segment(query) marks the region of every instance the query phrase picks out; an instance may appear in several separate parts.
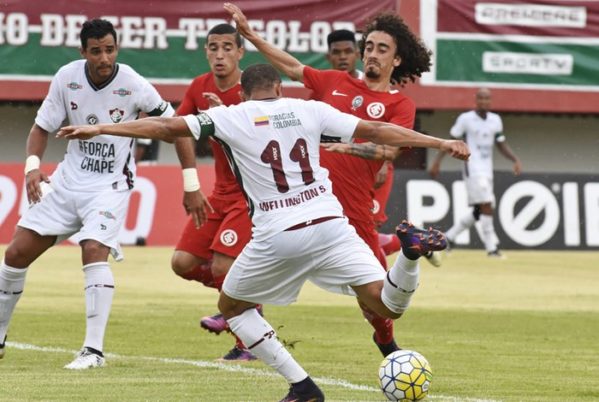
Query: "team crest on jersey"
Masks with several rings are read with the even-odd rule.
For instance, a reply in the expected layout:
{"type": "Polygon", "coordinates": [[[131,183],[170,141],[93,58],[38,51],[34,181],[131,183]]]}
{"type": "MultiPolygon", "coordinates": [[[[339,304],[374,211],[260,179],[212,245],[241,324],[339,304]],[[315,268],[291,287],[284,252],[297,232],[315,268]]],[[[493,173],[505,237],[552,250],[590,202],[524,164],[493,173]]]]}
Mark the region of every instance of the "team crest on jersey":
{"type": "Polygon", "coordinates": [[[379,213],[380,209],[380,205],[378,201],[375,199],[373,199],[373,205],[372,210],[371,210],[373,214],[375,214],[379,213]]]}
{"type": "Polygon", "coordinates": [[[385,112],[385,107],[383,103],[379,102],[373,102],[368,105],[366,110],[368,115],[372,118],[377,119],[383,116],[385,112]]]}
{"type": "Polygon", "coordinates": [[[124,115],[124,111],[117,108],[115,109],[109,110],[109,114],[111,119],[114,123],[119,123],[122,119],[124,115]]]}
{"type": "Polygon", "coordinates": [[[120,88],[118,89],[113,91],[113,94],[118,95],[122,97],[124,97],[128,95],[131,95],[132,92],[124,88],[120,88]]]}
{"type": "Polygon", "coordinates": [[[231,229],[226,229],[228,230],[223,231],[220,236],[220,240],[223,245],[230,247],[236,244],[238,240],[238,236],[236,232],[235,231],[231,229]]]}
{"type": "Polygon", "coordinates": [[[91,114],[86,117],[86,122],[91,125],[93,125],[98,124],[99,120],[97,116],[95,114],[91,114]]]}
{"type": "Polygon", "coordinates": [[[103,216],[108,219],[116,220],[116,217],[109,211],[99,211],[99,214],[103,216]]]}
{"type": "Polygon", "coordinates": [[[83,88],[82,85],[81,85],[76,82],[69,82],[71,83],[67,84],[67,88],[68,88],[74,91],[78,90],[83,88]]]}
{"type": "Polygon", "coordinates": [[[359,95],[355,97],[354,98],[352,101],[352,110],[355,110],[361,106],[362,106],[363,102],[363,97],[359,95]]]}

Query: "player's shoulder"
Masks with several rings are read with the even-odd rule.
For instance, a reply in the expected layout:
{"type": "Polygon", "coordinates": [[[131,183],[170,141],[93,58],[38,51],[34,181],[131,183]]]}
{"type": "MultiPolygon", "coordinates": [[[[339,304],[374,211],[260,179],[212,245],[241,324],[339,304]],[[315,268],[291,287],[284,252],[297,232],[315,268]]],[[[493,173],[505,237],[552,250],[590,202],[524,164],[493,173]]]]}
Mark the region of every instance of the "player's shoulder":
{"type": "Polygon", "coordinates": [[[470,110],[462,113],[458,116],[458,120],[462,120],[466,121],[475,119],[477,115],[476,111],[474,110],[470,110]]]}
{"type": "Polygon", "coordinates": [[[203,74],[202,74],[195,77],[192,81],[190,85],[193,87],[204,86],[214,80],[212,72],[208,72],[203,74]]]}
{"type": "Polygon", "coordinates": [[[118,63],[118,69],[119,67],[118,73],[121,77],[118,78],[123,78],[130,79],[138,81],[148,81],[133,68],[130,66],[126,64],[120,63],[118,63]]]}
{"type": "Polygon", "coordinates": [[[493,120],[494,121],[501,122],[502,120],[499,114],[492,112],[487,112],[489,118],[493,120]]]}
{"type": "Polygon", "coordinates": [[[82,59],[78,60],[76,60],[66,64],[59,68],[59,69],[56,74],[56,76],[60,77],[75,74],[77,74],[85,69],[85,65],[86,61],[82,59]]]}

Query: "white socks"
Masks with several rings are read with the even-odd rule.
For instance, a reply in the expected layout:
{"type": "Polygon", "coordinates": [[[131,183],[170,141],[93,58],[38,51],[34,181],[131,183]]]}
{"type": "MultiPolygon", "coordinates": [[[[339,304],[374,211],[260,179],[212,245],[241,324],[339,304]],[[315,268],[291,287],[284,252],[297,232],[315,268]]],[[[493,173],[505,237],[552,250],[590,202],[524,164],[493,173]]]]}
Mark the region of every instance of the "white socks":
{"type": "Polygon", "coordinates": [[[296,362],[290,354],[279,341],[274,330],[266,320],[260,316],[256,309],[252,308],[247,310],[241,314],[227,320],[230,328],[243,342],[250,351],[268,365],[285,377],[290,384],[299,382],[305,379],[308,375],[304,369],[296,362]]]}
{"type": "Polygon", "coordinates": [[[497,248],[496,235],[494,230],[493,219],[493,215],[489,215],[481,214],[480,218],[482,233],[482,239],[484,243],[486,251],[489,252],[495,251],[497,248]]]}
{"type": "Polygon", "coordinates": [[[8,266],[3,259],[0,265],[0,343],[4,341],[10,320],[13,314],[14,309],[23,292],[27,268],[16,268],[8,266]]]}
{"type": "Polygon", "coordinates": [[[462,217],[460,221],[456,223],[445,233],[448,240],[454,242],[457,236],[463,231],[469,228],[474,224],[475,220],[474,216],[472,211],[466,215],[462,217]]]}
{"type": "Polygon", "coordinates": [[[85,277],[86,321],[86,337],[83,345],[89,347],[93,348],[101,352],[103,349],[103,340],[111,308],[114,291],[114,279],[108,262],[98,262],[85,265],[83,269],[85,277]]]}
{"type": "Polygon", "coordinates": [[[392,268],[388,271],[387,276],[384,281],[381,297],[383,303],[391,310],[397,313],[403,313],[409,306],[412,296],[417,288],[419,281],[419,265],[418,260],[410,260],[402,253],[399,254],[392,268]]]}

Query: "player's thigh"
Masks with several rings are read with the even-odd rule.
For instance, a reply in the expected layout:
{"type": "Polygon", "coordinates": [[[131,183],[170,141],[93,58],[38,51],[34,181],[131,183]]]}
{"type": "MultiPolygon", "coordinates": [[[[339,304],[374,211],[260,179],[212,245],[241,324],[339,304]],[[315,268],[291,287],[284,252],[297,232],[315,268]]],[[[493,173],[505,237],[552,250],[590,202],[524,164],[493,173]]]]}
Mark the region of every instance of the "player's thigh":
{"type": "Polygon", "coordinates": [[[243,200],[234,200],[226,202],[223,219],[212,241],[211,248],[213,252],[218,253],[234,258],[240,254],[245,246],[250,240],[252,236],[252,224],[248,212],[247,203],[243,200]]]}
{"type": "Polygon", "coordinates": [[[77,201],[77,208],[82,224],[80,231],[74,236],[74,240],[81,244],[87,260],[97,258],[98,255],[106,251],[102,246],[106,246],[117,260],[122,258],[120,246],[118,239],[120,231],[125,220],[131,191],[104,191],[81,194],[77,201]],[[93,240],[93,242],[84,242],[87,240],[93,240]]]}
{"type": "Polygon", "coordinates": [[[330,246],[321,253],[315,254],[314,263],[317,267],[311,274],[310,280],[318,286],[324,289],[338,293],[354,295],[352,287],[359,286],[382,280],[385,274],[385,270],[375,256],[372,251],[358,235],[353,227],[344,223],[345,219],[336,219],[321,224],[321,238],[317,241],[330,246]]]}
{"type": "Polygon", "coordinates": [[[77,212],[76,203],[77,194],[73,192],[69,191],[58,185],[53,184],[50,186],[44,186],[44,194],[39,202],[34,204],[30,204],[28,208],[24,213],[17,224],[18,226],[29,229],[42,236],[60,236],[69,235],[78,231],[81,226],[81,222],[77,212]]]}
{"type": "Polygon", "coordinates": [[[468,201],[469,205],[475,205],[480,204],[489,203],[494,206],[495,202],[495,198],[493,190],[493,182],[492,178],[481,176],[473,176],[475,177],[470,177],[465,180],[468,197],[468,201]]]}
{"type": "Polygon", "coordinates": [[[176,251],[182,251],[204,260],[208,260],[212,258],[212,252],[211,245],[221,226],[224,218],[224,205],[222,201],[213,197],[208,197],[208,200],[213,208],[213,211],[209,211],[207,221],[200,227],[196,229],[193,219],[189,219],[185,227],[175,248],[176,251]]]}
{"type": "Polygon", "coordinates": [[[56,242],[56,236],[42,236],[35,232],[29,229],[17,226],[12,239],[7,248],[4,257],[5,263],[9,266],[17,268],[26,268],[38,258],[42,254],[56,242]]]}

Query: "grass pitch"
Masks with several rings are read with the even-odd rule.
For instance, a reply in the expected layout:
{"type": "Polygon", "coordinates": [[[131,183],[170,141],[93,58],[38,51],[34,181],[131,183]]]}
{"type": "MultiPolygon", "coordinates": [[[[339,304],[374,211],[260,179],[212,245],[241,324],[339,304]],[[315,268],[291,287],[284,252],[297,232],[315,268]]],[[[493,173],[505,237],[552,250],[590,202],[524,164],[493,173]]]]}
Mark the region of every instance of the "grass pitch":
{"type": "MultiPolygon", "coordinates": [[[[222,364],[214,361],[234,345],[230,335],[215,336],[199,329],[199,317],[215,312],[216,291],[176,277],[169,269],[170,248],[128,248],[125,263],[112,263],[117,288],[105,342],[106,368],[75,373],[61,368],[80,347],[84,336],[84,300],[79,248],[57,246],[31,266],[24,294],[11,324],[5,359],[0,360],[0,401],[277,401],[288,391],[286,382],[261,362],[240,365],[222,364]]],[[[455,250],[438,270],[423,263],[420,287],[406,315],[396,322],[396,337],[403,348],[419,350],[432,364],[434,377],[429,399],[436,401],[599,401],[599,252],[508,252],[508,260],[491,260],[481,251],[455,250]]],[[[321,386],[329,401],[383,401],[377,382],[378,366],[382,358],[371,340],[372,332],[353,299],[330,294],[307,284],[298,303],[287,307],[266,306],[265,314],[284,342],[293,346],[291,352],[321,386]]]]}

